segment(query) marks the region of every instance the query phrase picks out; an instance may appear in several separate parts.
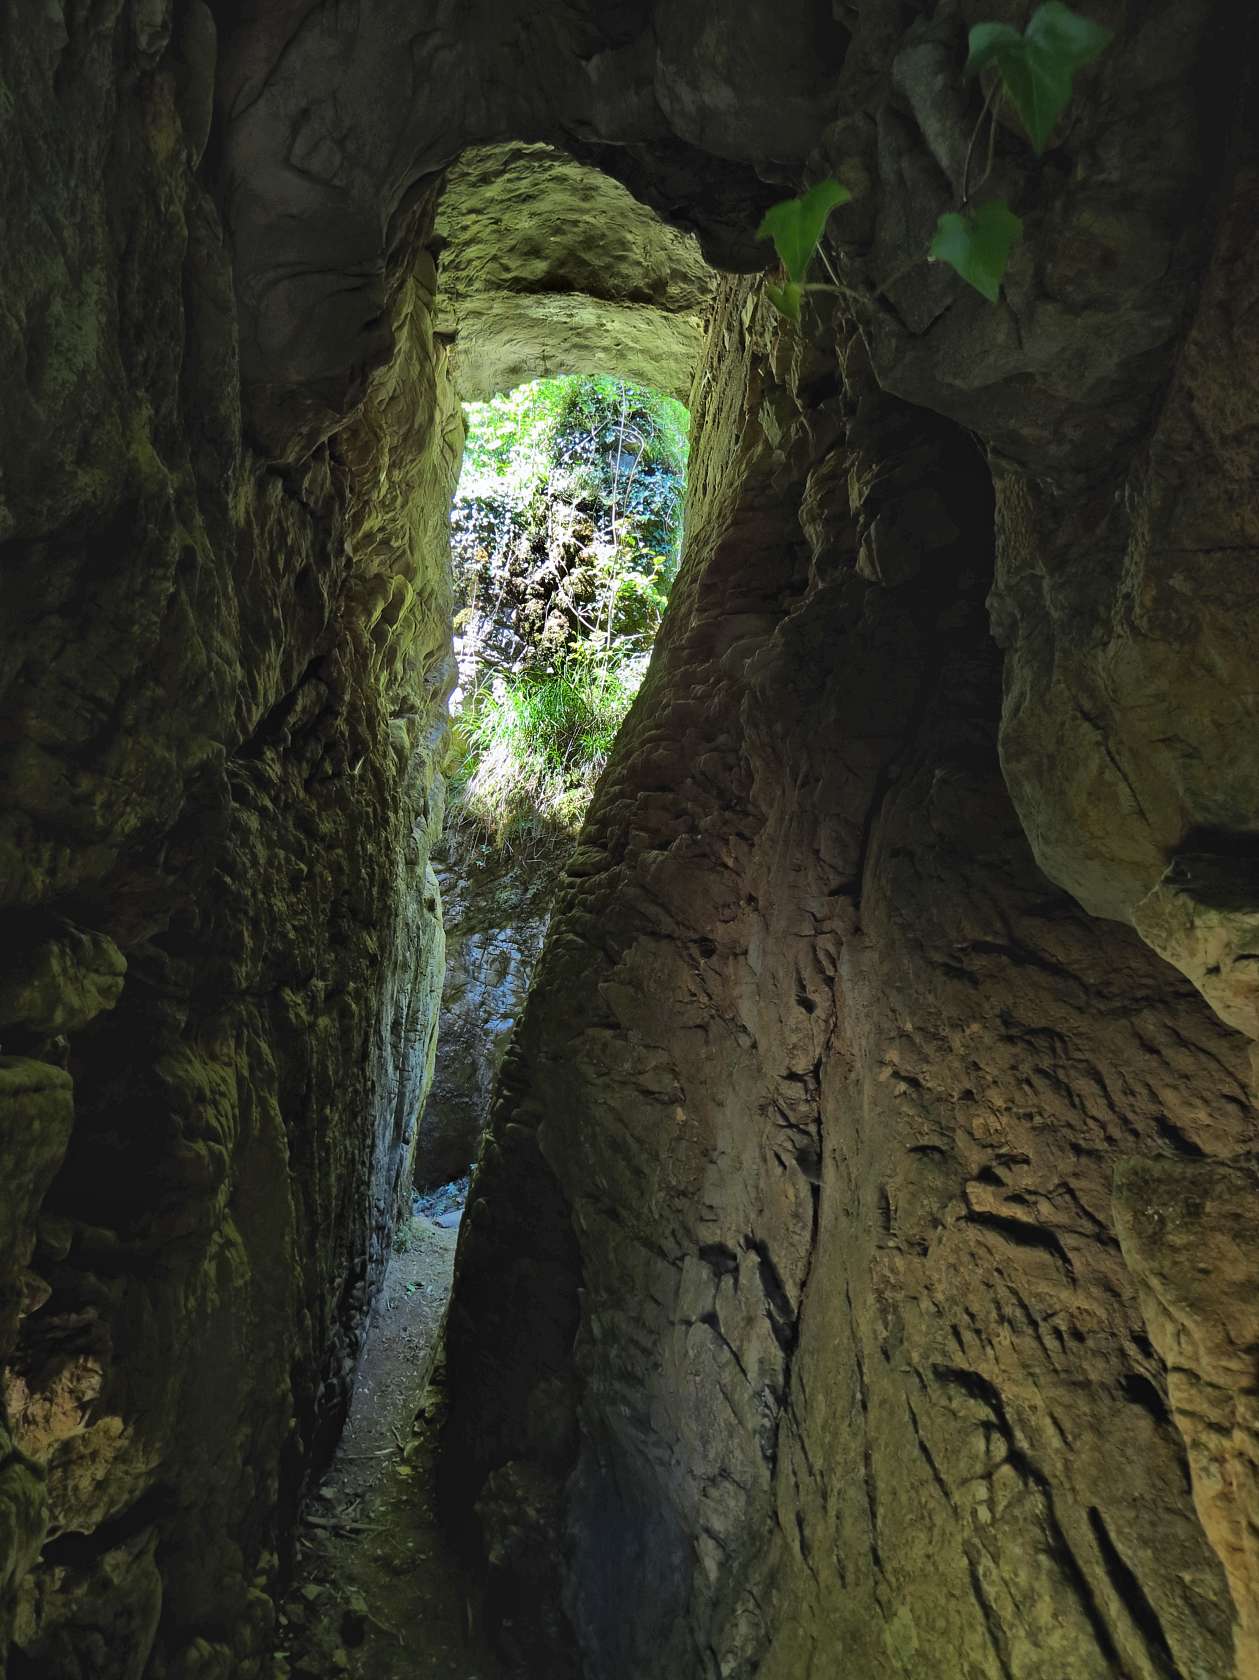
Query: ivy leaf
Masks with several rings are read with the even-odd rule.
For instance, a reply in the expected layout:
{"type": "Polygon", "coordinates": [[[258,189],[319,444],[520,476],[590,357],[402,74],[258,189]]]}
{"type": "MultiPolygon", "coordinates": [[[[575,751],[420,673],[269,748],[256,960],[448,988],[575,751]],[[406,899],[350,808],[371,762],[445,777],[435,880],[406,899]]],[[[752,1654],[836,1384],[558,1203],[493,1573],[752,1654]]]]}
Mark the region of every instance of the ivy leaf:
{"type": "MultiPolygon", "coordinates": [[[[837,179],[827,178],[801,197],[784,201],[770,208],[757,230],[757,239],[771,238],[790,282],[802,283],[830,212],[839,205],[849,201],[853,195],[837,179]]],[[[798,302],[792,319],[798,319],[798,302]]]]}
{"type": "Polygon", "coordinates": [[[1090,19],[1073,12],[1062,0],[1045,0],[1027,25],[1026,38],[1037,50],[1052,54],[1075,70],[1093,62],[1113,39],[1113,32],[1090,19]]]}
{"type": "Polygon", "coordinates": [[[801,284],[789,281],[781,286],[768,282],[766,289],[770,302],[779,313],[792,322],[799,324],[800,320],[803,291],[801,284]]]}
{"type": "Polygon", "coordinates": [[[969,32],[969,53],[966,66],[966,74],[975,74],[993,64],[999,64],[1003,53],[1021,53],[1025,46],[1024,36],[1010,24],[990,22],[975,25],[969,32]]]}
{"type": "Polygon", "coordinates": [[[971,212],[941,214],[928,255],[930,261],[945,261],[967,282],[992,302],[996,303],[1010,253],[1022,234],[1022,220],[1001,200],[988,200],[971,212]]]}
{"type": "Polygon", "coordinates": [[[1058,119],[1070,99],[1075,71],[1094,61],[1113,38],[1111,31],[1074,12],[1060,0],[1048,0],[1038,8],[1022,35],[1008,24],[981,23],[970,30],[967,71],[973,74],[991,66],[996,69],[1019,114],[1036,151],[1043,153],[1058,119]]]}

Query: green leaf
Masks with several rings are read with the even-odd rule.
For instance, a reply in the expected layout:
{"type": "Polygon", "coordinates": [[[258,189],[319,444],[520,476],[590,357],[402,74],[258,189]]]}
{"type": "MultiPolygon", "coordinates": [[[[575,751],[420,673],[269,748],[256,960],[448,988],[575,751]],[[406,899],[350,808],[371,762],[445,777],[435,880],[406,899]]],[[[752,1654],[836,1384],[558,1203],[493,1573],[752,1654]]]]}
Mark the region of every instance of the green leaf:
{"type": "Polygon", "coordinates": [[[1047,0],[1037,10],[1027,27],[1026,37],[1035,48],[1052,54],[1075,70],[1093,62],[1113,39],[1113,32],[1087,18],[1073,12],[1060,0],[1047,0]]]}
{"type": "Polygon", "coordinates": [[[981,23],[970,30],[967,71],[973,74],[991,66],[997,70],[1038,153],[1044,151],[1056,123],[1070,99],[1075,71],[1095,60],[1113,38],[1110,31],[1073,11],[1059,0],[1048,0],[1038,8],[1022,35],[1006,23],[981,23]]]}
{"type": "Polygon", "coordinates": [[[992,302],[996,303],[1010,253],[1022,234],[1022,221],[1002,200],[991,200],[964,214],[948,213],[941,216],[928,254],[930,261],[945,261],[967,282],[992,302]]]}
{"type": "Polygon", "coordinates": [[[781,287],[768,281],[766,289],[770,301],[777,311],[787,319],[799,325],[803,292],[802,286],[794,282],[788,282],[781,287]]]}
{"type": "MultiPolygon", "coordinates": [[[[819,241],[828,216],[833,209],[851,199],[851,193],[835,178],[827,178],[801,197],[778,203],[766,213],[757,231],[757,239],[771,238],[782,264],[791,282],[801,283],[819,241]]],[[[793,319],[798,319],[798,305],[793,319]]]]}
{"type": "Polygon", "coordinates": [[[998,63],[1002,54],[1009,51],[1022,52],[1025,45],[1024,36],[1009,24],[991,22],[975,25],[969,33],[969,54],[966,66],[966,74],[974,74],[994,63],[998,63]]]}

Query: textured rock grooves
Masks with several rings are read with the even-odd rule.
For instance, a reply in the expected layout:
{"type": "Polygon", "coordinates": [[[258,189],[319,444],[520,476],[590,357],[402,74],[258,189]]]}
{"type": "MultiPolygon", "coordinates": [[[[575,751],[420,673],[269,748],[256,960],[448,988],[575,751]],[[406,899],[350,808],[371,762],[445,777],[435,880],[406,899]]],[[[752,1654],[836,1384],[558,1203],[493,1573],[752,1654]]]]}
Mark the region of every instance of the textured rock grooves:
{"type": "MultiPolygon", "coordinates": [[[[992,568],[991,496],[982,459],[966,435],[875,391],[858,341],[787,366],[735,285],[715,321],[695,451],[688,562],[651,676],[594,806],[506,1078],[461,1252],[450,1346],[458,1450],[488,1473],[487,1516],[507,1532],[556,1516],[568,1611],[591,1675],[814,1677],[939,1671],[988,1676],[1231,1674],[1228,1597],[1189,1493],[1184,1444],[1158,1350],[1193,1331],[1193,1300],[1173,1320],[1141,1310],[1147,1265],[1112,1205],[1111,1174],[1161,1172],[1181,1197],[1203,1195],[1202,1175],[1247,1206],[1244,1178],[1203,1164],[1254,1146],[1244,1042],[1130,932],[1087,916],[1036,870],[1004,788],[995,752],[1001,664],[983,608],[992,568]],[[554,1212],[537,1228],[503,1214],[526,1163],[568,1210],[576,1246],[557,1253],[554,1212]],[[887,589],[868,574],[912,532],[917,575],[887,589]]],[[[1221,1305],[1198,1359],[1243,1346],[1221,1305]]],[[[1210,1369],[1216,1440],[1233,1426],[1229,1382],[1210,1369]]],[[[1157,1227],[1174,1199],[1123,1192],[1157,1227]]]]}
{"type": "Polygon", "coordinates": [[[468,254],[486,153],[448,204],[450,298],[437,301],[440,173],[468,148],[561,145],[700,238],[710,264],[750,272],[763,205],[829,169],[862,188],[832,233],[855,306],[779,336],[747,280],[721,280],[692,400],[698,428],[684,570],[651,673],[592,810],[499,1096],[460,1246],[449,1337],[453,1409],[442,1474],[521,1672],[600,1680],[897,1680],[1248,1680],[1259,1671],[1255,1037],[1256,823],[1256,180],[1252,9],[1224,0],[1098,0],[1086,8],[1120,33],[1041,163],[1003,125],[992,178],[1027,224],[995,311],[938,265],[906,266],[959,192],[981,94],[960,77],[967,24],[1011,5],[645,0],[618,9],[544,0],[240,7],[194,0],[11,0],[0,17],[0,1340],[0,1648],[14,1680],[265,1680],[299,1504],[334,1443],[411,1162],[443,958],[430,852],[451,652],[444,520],[459,453],[455,378],[480,388],[555,354],[682,368],[704,279],[626,209],[614,279],[598,285],[571,203],[625,204],[545,153],[568,255],[541,262],[527,227],[487,270],[468,254]]]}

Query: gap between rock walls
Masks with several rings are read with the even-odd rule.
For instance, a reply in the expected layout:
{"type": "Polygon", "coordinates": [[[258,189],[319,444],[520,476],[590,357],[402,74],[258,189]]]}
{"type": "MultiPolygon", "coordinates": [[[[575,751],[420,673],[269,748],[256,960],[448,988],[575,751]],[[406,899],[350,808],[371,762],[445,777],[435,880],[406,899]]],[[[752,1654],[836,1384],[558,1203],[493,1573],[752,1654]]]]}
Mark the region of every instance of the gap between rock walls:
{"type": "Polygon", "coordinates": [[[442,1415],[440,1335],[452,1278],[462,1185],[428,1199],[399,1226],[358,1369],[345,1430],[331,1465],[306,1508],[298,1533],[296,1569],[278,1612],[273,1673],[296,1680],[323,1680],[330,1675],[371,1675],[383,1680],[496,1680],[504,1673],[479,1618],[475,1587],[453,1556],[436,1508],[434,1451],[442,1415]]]}
{"type": "Polygon", "coordinates": [[[195,0],[11,1],[0,24],[0,1337],[0,1670],[15,1680],[270,1680],[342,1673],[601,1680],[904,1680],[1245,1680],[1259,1669],[1259,1574],[1254,1565],[1256,1149],[1254,530],[1255,226],[1254,18],[1224,0],[1089,0],[1095,54],[1049,124],[1029,7],[674,0],[613,11],[555,3],[254,9],[195,0]],[[765,288],[764,214],[834,177],[852,194],[826,220],[818,255],[832,285],[783,322],[765,288]],[[944,263],[914,262],[979,182],[1023,227],[984,298],[944,263]],[[1002,103],[966,69],[969,26],[985,22],[1029,98],[1002,103]]]}

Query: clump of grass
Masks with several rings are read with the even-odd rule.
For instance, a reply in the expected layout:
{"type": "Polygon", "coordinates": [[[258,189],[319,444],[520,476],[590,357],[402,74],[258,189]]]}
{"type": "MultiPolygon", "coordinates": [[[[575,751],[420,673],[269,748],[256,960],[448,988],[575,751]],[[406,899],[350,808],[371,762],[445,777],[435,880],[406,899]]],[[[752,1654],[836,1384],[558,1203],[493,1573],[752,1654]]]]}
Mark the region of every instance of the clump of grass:
{"type": "Polygon", "coordinates": [[[632,659],[613,664],[576,655],[548,668],[530,668],[498,681],[471,698],[457,722],[456,733],[462,756],[451,781],[467,843],[480,839],[503,851],[548,839],[571,843],[620,727],[641,681],[644,661],[632,659]]]}

